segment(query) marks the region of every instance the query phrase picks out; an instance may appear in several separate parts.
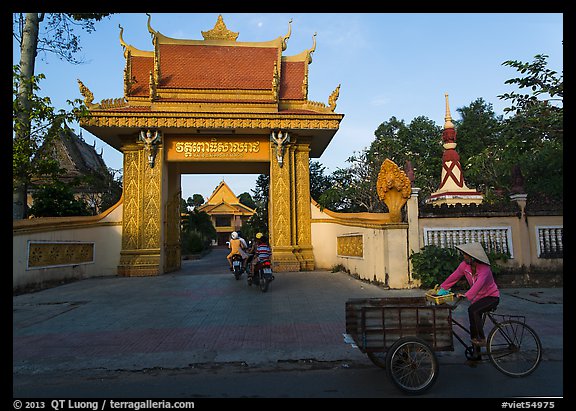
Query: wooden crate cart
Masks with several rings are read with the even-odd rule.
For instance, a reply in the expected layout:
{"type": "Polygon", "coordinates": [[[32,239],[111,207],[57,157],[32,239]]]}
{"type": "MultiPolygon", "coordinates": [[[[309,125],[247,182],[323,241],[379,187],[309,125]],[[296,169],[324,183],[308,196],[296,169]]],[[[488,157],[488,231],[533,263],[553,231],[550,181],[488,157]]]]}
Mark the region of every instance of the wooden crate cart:
{"type": "Polygon", "coordinates": [[[385,369],[392,380],[403,391],[410,394],[419,394],[428,389],[436,380],[438,373],[438,362],[435,351],[454,351],[451,306],[446,304],[438,305],[432,303],[424,297],[408,297],[349,299],[346,303],[346,328],[345,341],[353,344],[366,354],[374,364],[385,369]]]}

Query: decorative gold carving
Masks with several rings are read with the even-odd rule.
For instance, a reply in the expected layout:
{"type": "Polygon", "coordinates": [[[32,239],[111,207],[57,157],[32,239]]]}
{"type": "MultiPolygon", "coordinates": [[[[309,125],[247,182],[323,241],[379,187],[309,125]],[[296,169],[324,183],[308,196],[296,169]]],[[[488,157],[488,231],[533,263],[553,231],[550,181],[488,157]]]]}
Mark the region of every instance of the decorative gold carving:
{"type": "MultiPolygon", "coordinates": [[[[138,146],[134,145],[125,149],[124,154],[124,198],[122,248],[120,263],[118,270],[119,275],[155,275],[160,273],[161,223],[161,185],[162,155],[158,156],[156,160],[157,166],[152,168],[145,165],[148,160],[146,150],[142,145],[138,146]]],[[[158,151],[163,150],[159,146],[158,151]]]]}
{"type": "Polygon", "coordinates": [[[128,105],[127,101],[123,98],[115,98],[111,99],[103,99],[99,104],[102,109],[117,108],[124,107],[128,106],[128,105]]]}
{"type": "Polygon", "coordinates": [[[27,264],[29,268],[44,268],[54,266],[66,266],[91,263],[94,263],[94,243],[52,242],[29,242],[27,264]]]}
{"type": "Polygon", "coordinates": [[[137,250],[137,252],[131,251],[121,251],[120,262],[118,269],[118,274],[122,276],[153,276],[159,274],[160,250],[158,249],[152,249],[150,250],[137,250]]]}
{"type": "Polygon", "coordinates": [[[278,162],[279,167],[282,168],[285,151],[286,147],[290,141],[290,137],[287,131],[284,133],[280,130],[277,134],[272,130],[270,137],[270,141],[274,143],[276,153],[276,157],[278,162]]]}
{"type": "Polygon", "coordinates": [[[311,232],[310,186],[309,167],[309,145],[299,144],[296,149],[295,154],[295,173],[294,180],[296,196],[295,212],[294,216],[297,236],[296,240],[302,260],[301,265],[301,269],[307,271],[314,270],[314,257],[312,249],[311,232]]]}
{"type": "MultiPolygon", "coordinates": [[[[91,118],[85,118],[80,121],[82,126],[109,127],[131,127],[146,128],[169,127],[204,128],[248,128],[263,129],[278,128],[301,129],[338,129],[342,115],[330,115],[338,118],[320,118],[312,116],[287,116],[268,118],[260,116],[253,118],[228,118],[222,115],[212,115],[208,113],[202,113],[202,117],[193,117],[186,113],[176,113],[170,117],[158,117],[156,113],[135,115],[126,113],[102,113],[92,112],[91,118]]],[[[316,103],[324,107],[323,103],[316,103]]]]}
{"type": "Polygon", "coordinates": [[[306,51],[308,64],[311,64],[312,62],[312,53],[315,51],[316,47],[316,37],[317,33],[315,32],[313,36],[313,44],[312,48],[306,51]]]}
{"type": "Polygon", "coordinates": [[[147,28],[153,39],[155,38],[158,33],[158,32],[152,29],[151,24],[151,15],[150,13],[146,13],[146,14],[148,17],[147,24],[147,28]]]}
{"type": "Polygon", "coordinates": [[[280,75],[279,75],[277,62],[275,60],[274,64],[274,68],[272,80],[272,91],[274,99],[274,100],[278,100],[278,95],[280,80],[280,75]]]}
{"type": "Polygon", "coordinates": [[[403,171],[390,159],[386,159],[382,165],[378,176],[377,185],[377,191],[379,196],[389,208],[390,222],[394,223],[402,221],[401,213],[401,209],[410,197],[411,193],[411,184],[409,179],[403,171]]]}
{"type": "Polygon", "coordinates": [[[282,39],[282,51],[285,51],[287,48],[287,41],[290,37],[291,33],[291,24],[293,20],[294,19],[290,19],[288,25],[288,32],[282,39]]]}
{"type": "Polygon", "coordinates": [[[149,165],[152,169],[154,167],[158,146],[161,142],[161,133],[157,130],[153,133],[150,129],[145,132],[142,130],[139,135],[139,139],[145,143],[145,148],[148,154],[148,159],[149,165]]]}
{"type": "Polygon", "coordinates": [[[363,257],[363,235],[350,235],[348,236],[337,236],[337,253],[339,256],[352,257],[363,257]]]}
{"type": "Polygon", "coordinates": [[[83,84],[81,80],[77,79],[78,84],[81,95],[84,97],[84,104],[89,108],[96,106],[93,104],[94,96],[92,92],[83,84]]]}
{"type": "Polygon", "coordinates": [[[153,77],[152,79],[154,87],[154,92],[152,97],[151,95],[151,99],[155,99],[157,94],[156,90],[161,80],[160,56],[160,51],[159,44],[156,37],[154,39],[154,64],[153,77]]]}
{"type": "Polygon", "coordinates": [[[269,217],[271,221],[270,225],[272,233],[271,238],[273,246],[291,246],[290,235],[290,185],[289,172],[288,168],[281,168],[277,162],[271,162],[270,193],[271,208],[269,217]]]}
{"type": "Polygon", "coordinates": [[[329,97],[328,101],[329,107],[332,112],[334,112],[336,107],[336,103],[338,99],[339,96],[340,84],[339,84],[329,97]]]}
{"type": "Polygon", "coordinates": [[[233,32],[228,30],[223,20],[222,15],[219,15],[213,29],[206,31],[201,31],[202,35],[205,40],[225,40],[236,41],[236,40],[240,32],[233,32]]]}
{"type": "Polygon", "coordinates": [[[124,42],[123,37],[123,27],[119,24],[118,26],[120,30],[119,37],[121,46],[123,47],[124,52],[124,56],[127,60],[129,56],[130,55],[126,53],[129,53],[129,46],[124,42]]]}
{"type": "Polygon", "coordinates": [[[141,221],[140,208],[141,200],[139,197],[141,194],[140,185],[141,163],[140,161],[141,151],[124,151],[124,159],[123,190],[124,199],[123,216],[123,224],[122,249],[137,249],[139,246],[139,230],[141,226],[141,221]]]}
{"type": "Polygon", "coordinates": [[[124,71],[124,96],[126,97],[130,94],[132,90],[132,86],[136,83],[136,78],[132,74],[131,51],[127,49],[125,52],[126,63],[124,71]]]}
{"type": "Polygon", "coordinates": [[[154,75],[152,70],[150,70],[149,75],[149,98],[151,102],[157,98],[157,93],[156,82],[154,78],[154,75]]]}

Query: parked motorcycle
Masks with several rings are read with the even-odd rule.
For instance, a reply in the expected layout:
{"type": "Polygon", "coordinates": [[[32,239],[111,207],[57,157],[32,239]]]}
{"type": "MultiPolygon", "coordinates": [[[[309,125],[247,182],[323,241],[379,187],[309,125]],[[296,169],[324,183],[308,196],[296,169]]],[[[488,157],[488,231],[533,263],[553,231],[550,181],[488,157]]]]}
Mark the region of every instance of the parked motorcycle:
{"type": "Polygon", "coordinates": [[[233,273],[236,280],[239,280],[243,272],[244,272],[243,267],[243,260],[241,255],[237,254],[236,254],[232,256],[232,263],[233,273]]]}
{"type": "Polygon", "coordinates": [[[261,291],[265,292],[268,290],[270,282],[272,282],[274,279],[272,272],[271,262],[269,260],[265,260],[257,263],[254,268],[254,273],[252,278],[248,277],[248,285],[250,286],[254,284],[259,286],[261,291]]]}

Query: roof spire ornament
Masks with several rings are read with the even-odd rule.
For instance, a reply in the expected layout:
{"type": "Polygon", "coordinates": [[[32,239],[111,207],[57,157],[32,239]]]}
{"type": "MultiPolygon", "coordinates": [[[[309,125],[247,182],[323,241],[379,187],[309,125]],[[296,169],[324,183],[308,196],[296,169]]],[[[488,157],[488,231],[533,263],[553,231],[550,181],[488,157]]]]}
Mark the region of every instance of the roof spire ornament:
{"type": "Polygon", "coordinates": [[[124,56],[126,59],[127,52],[127,48],[128,46],[123,39],[123,27],[119,24],[118,26],[120,30],[119,37],[121,46],[123,47],[124,52],[124,56]]]}
{"type": "Polygon", "coordinates": [[[240,32],[233,32],[228,30],[224,22],[221,14],[217,17],[217,21],[213,29],[206,31],[201,31],[204,40],[223,40],[236,41],[236,40],[240,32]]]}
{"type": "Polygon", "coordinates": [[[158,32],[153,29],[152,28],[150,22],[151,24],[151,15],[150,13],[146,13],[146,14],[148,17],[147,26],[148,30],[152,37],[153,39],[157,33],[158,32]]]}
{"type": "Polygon", "coordinates": [[[445,93],[446,110],[445,119],[444,129],[453,128],[454,128],[454,126],[452,122],[452,118],[451,117],[449,104],[448,93],[445,93]]]}
{"type": "Polygon", "coordinates": [[[316,40],[317,32],[315,32],[313,36],[313,45],[311,49],[307,50],[308,65],[312,63],[312,53],[315,51],[316,47],[316,40]]]}
{"type": "Polygon", "coordinates": [[[291,33],[291,24],[293,20],[294,19],[290,19],[288,23],[288,33],[283,37],[282,42],[282,49],[284,52],[287,48],[287,41],[290,37],[291,33]]]}
{"type": "Polygon", "coordinates": [[[483,198],[483,194],[466,186],[464,179],[463,170],[458,153],[456,151],[456,131],[450,113],[448,97],[448,93],[445,93],[446,108],[444,129],[442,133],[442,138],[444,151],[442,157],[442,162],[441,181],[439,189],[430,195],[426,202],[438,205],[443,204],[455,204],[459,203],[464,204],[478,204],[482,202],[483,198]]]}

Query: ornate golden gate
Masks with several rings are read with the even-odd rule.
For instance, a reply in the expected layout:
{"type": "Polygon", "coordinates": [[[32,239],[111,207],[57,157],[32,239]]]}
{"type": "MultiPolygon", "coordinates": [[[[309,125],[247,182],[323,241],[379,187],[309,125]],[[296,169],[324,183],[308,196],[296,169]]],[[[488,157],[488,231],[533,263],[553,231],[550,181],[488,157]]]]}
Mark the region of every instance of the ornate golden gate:
{"type": "Polygon", "coordinates": [[[270,175],[269,227],[275,271],[314,270],[311,234],[309,171],[309,158],[319,158],[338,129],[343,116],[334,112],[340,86],[328,97],[328,104],[308,101],[308,69],[316,44],[314,35],[312,48],[292,56],[283,56],[291,31],[291,21],[286,35],[267,42],[237,42],[238,33],[228,31],[220,15],[213,29],[202,33],[204,40],[186,40],[169,38],[152,29],[149,16],[148,29],[152,36],[153,51],[141,51],[125,43],[121,28],[120,39],[126,61],[124,73],[124,97],[94,103],[91,91],[78,79],[80,90],[92,116],[82,121],[82,127],[124,154],[123,230],[121,255],[118,274],[130,276],[156,275],[180,269],[179,223],[180,175],[190,173],[261,173],[270,175]]]}

